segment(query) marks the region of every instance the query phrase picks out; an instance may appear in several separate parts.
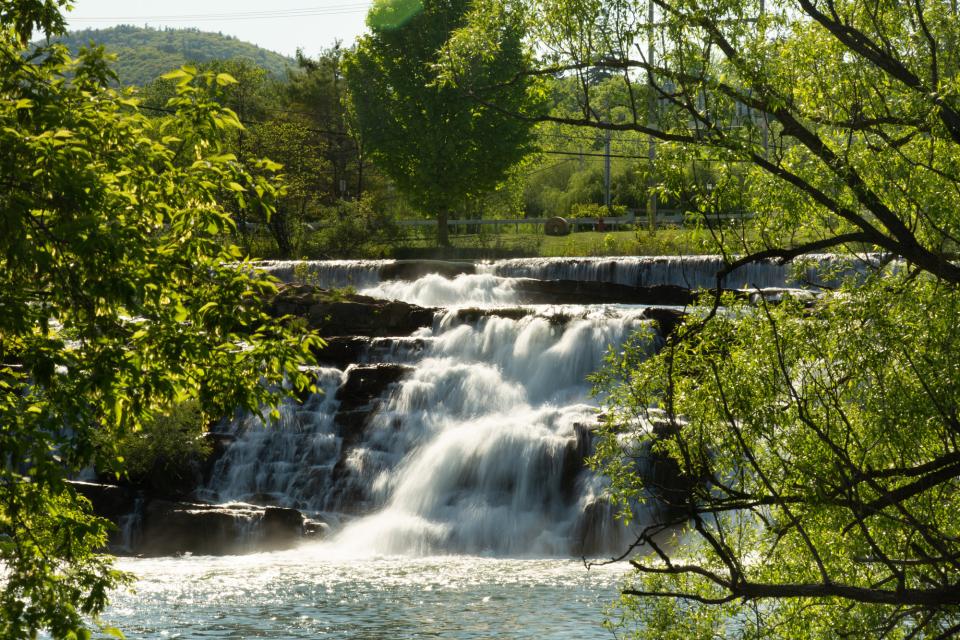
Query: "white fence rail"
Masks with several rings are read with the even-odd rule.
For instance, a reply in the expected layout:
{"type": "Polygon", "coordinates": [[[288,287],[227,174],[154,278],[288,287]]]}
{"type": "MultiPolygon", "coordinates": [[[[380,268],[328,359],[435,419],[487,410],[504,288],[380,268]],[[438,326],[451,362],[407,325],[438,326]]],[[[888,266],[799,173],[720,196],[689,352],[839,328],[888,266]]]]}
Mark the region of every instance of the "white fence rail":
{"type": "MultiPolygon", "coordinates": [[[[626,226],[645,226],[649,223],[645,214],[637,215],[632,212],[622,216],[607,216],[584,218],[564,217],[573,230],[595,229],[601,225],[607,229],[614,229],[626,226]]],[[[496,227],[513,226],[517,232],[520,225],[531,225],[541,228],[550,218],[538,217],[536,218],[487,219],[456,219],[448,220],[447,225],[452,228],[463,227],[492,226],[496,227]]],[[[673,212],[657,215],[655,219],[657,227],[668,226],[682,226],[688,222],[688,218],[683,214],[673,212]]],[[[433,219],[396,220],[397,226],[409,228],[436,228],[438,221],[433,219]]],[[[748,212],[737,214],[719,214],[709,216],[708,222],[744,219],[752,217],[748,212]]],[[[303,225],[308,231],[315,231],[331,225],[329,223],[311,222],[303,225]]],[[[267,226],[257,223],[246,223],[246,228],[252,230],[267,226]]]]}

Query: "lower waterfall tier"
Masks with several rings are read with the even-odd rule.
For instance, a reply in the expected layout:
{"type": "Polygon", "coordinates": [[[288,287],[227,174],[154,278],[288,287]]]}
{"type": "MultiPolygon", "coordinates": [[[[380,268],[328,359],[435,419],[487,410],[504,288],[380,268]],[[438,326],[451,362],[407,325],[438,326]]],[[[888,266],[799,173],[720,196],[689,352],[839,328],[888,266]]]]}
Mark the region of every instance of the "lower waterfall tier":
{"type": "Polygon", "coordinates": [[[438,313],[432,326],[404,339],[379,341],[378,362],[364,362],[346,369],[322,368],[316,374],[321,393],[282,408],[280,421],[268,428],[250,415],[221,426],[236,439],[216,464],[202,497],[216,501],[249,501],[301,509],[319,518],[347,521],[335,540],[352,550],[376,553],[536,555],[596,554],[623,548],[626,532],[617,527],[603,498],[603,479],[583,468],[598,410],[586,377],[599,368],[608,349],[620,350],[627,340],[639,339],[653,349],[658,337],[642,308],[588,309],[579,315],[499,317],[494,312],[467,322],[456,310],[438,313]]]}

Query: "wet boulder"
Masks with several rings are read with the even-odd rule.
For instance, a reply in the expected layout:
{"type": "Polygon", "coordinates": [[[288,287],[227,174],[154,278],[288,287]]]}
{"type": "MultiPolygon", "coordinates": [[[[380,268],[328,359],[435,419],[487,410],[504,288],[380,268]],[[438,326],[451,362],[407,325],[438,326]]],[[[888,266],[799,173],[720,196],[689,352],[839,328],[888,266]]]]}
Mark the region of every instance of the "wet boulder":
{"type": "Polygon", "coordinates": [[[279,507],[266,507],[260,521],[259,546],[268,549],[278,549],[287,548],[294,545],[304,536],[305,528],[305,519],[302,513],[295,509],[279,507]]]}
{"type": "Polygon", "coordinates": [[[384,264],[380,269],[380,276],[382,280],[415,280],[429,274],[438,274],[446,278],[452,278],[462,274],[472,274],[476,272],[476,265],[471,261],[419,260],[397,260],[392,263],[384,264]]]}
{"type": "Polygon", "coordinates": [[[174,555],[186,553],[201,555],[227,555],[252,552],[267,549],[279,549],[293,547],[303,536],[303,516],[297,510],[273,507],[262,508],[244,504],[213,505],[162,500],[151,500],[144,510],[139,535],[133,546],[133,552],[153,556],[174,555]]]}
{"type": "Polygon", "coordinates": [[[345,382],[337,389],[336,398],[340,403],[340,411],[350,411],[371,405],[372,401],[383,396],[389,386],[397,382],[405,375],[412,371],[413,367],[406,365],[382,363],[370,365],[356,365],[347,369],[345,382]]]}
{"type": "Polygon", "coordinates": [[[327,522],[315,518],[313,519],[308,519],[304,521],[304,536],[313,539],[321,539],[325,538],[330,534],[331,528],[327,522]]]}
{"type": "Polygon", "coordinates": [[[128,487],[90,482],[70,481],[68,483],[76,492],[89,500],[96,515],[116,522],[122,517],[134,511],[137,497],[136,491],[128,487]]]}

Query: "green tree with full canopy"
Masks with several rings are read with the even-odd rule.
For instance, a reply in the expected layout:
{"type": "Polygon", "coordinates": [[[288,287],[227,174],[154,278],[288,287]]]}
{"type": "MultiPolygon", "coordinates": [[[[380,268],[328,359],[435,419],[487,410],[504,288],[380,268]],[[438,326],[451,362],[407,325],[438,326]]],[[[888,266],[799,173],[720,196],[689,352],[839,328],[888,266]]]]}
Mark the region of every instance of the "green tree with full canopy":
{"type": "Polygon", "coordinates": [[[465,0],[376,0],[367,18],[370,33],[359,40],[354,51],[346,57],[344,69],[363,142],[380,168],[389,175],[415,206],[438,219],[438,238],[440,245],[449,245],[447,223],[450,214],[465,198],[489,191],[505,178],[507,173],[532,147],[531,121],[511,115],[534,113],[539,102],[531,97],[533,84],[523,73],[529,56],[523,44],[523,25],[504,15],[491,17],[486,50],[463,64],[457,85],[439,80],[434,67],[451,32],[465,25],[471,4],[465,0]]]}
{"type": "Polygon", "coordinates": [[[122,460],[94,443],[113,442],[181,402],[195,402],[209,418],[240,407],[256,411],[277,401],[277,390],[285,380],[299,388],[309,383],[298,367],[320,340],[310,333],[299,333],[260,311],[260,301],[275,291],[274,284],[240,259],[240,251],[222,240],[235,225],[223,204],[268,211],[278,191],[264,164],[255,178],[224,150],[225,134],[242,126],[234,113],[211,100],[207,89],[234,82],[228,74],[199,74],[189,67],[169,75],[179,83],[169,118],[153,119],[141,114],[134,94],[108,88],[113,79],[102,49],[89,49],[72,61],[63,46],[28,47],[35,28],[52,35],[62,32],[64,0],[0,1],[0,583],[0,637],[27,638],[47,629],[55,638],[89,638],[87,623],[104,609],[110,589],[128,580],[99,551],[105,543],[108,523],[91,515],[89,502],[75,494],[65,480],[91,463],[123,471],[122,460]]]}
{"type": "MultiPolygon", "coordinates": [[[[633,574],[624,587],[618,620],[640,638],[947,638],[960,634],[960,402],[959,266],[956,261],[960,228],[960,17],[956,3],[931,0],[900,2],[837,0],[676,0],[585,2],[578,0],[489,0],[491,13],[516,12],[533,26],[531,47],[543,54],[535,71],[585,78],[599,70],[619,76],[632,117],[620,123],[600,122],[590,108],[592,84],[582,81],[581,115],[549,115],[545,121],[649,134],[661,150],[658,171],[663,190],[671,190],[691,168],[684,156],[710,167],[712,186],[696,193],[695,221],[708,222],[723,198],[741,198],[753,216],[732,228],[715,226],[717,247],[726,259],[713,293],[652,359],[637,349],[615,355],[596,383],[609,395],[595,463],[611,478],[611,495],[624,509],[657,493],[670,502],[660,523],[638,522],[633,574]],[[815,302],[752,305],[721,297],[719,284],[751,286],[741,267],[759,261],[791,262],[825,250],[863,261],[861,275],[836,281],[815,302]],[[652,452],[671,458],[679,470],[672,486],[658,486],[639,463],[652,452]]],[[[476,35],[456,35],[448,48],[453,58],[474,56],[476,35]]]]}

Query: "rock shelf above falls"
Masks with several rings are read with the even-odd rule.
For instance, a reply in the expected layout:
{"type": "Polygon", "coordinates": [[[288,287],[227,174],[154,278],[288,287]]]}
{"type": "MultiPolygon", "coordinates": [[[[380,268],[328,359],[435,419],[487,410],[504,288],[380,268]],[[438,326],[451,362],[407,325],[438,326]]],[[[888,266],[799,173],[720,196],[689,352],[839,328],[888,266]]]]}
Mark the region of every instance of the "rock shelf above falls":
{"type": "MultiPolygon", "coordinates": [[[[305,533],[359,553],[395,554],[596,555],[622,551],[630,533],[615,521],[603,496],[605,480],[585,468],[599,409],[585,378],[601,366],[608,349],[621,349],[628,340],[642,340],[652,353],[683,317],[683,307],[695,300],[691,288],[715,282],[717,259],[634,258],[630,259],[519,260],[480,264],[400,261],[265,263],[266,269],[287,282],[268,307],[273,314],[299,316],[329,340],[317,354],[317,393],[283,405],[279,421],[266,426],[249,414],[221,422],[211,435],[217,444],[202,485],[178,502],[140,495],[133,513],[113,516],[125,524],[124,548],[135,553],[229,553],[296,544],[305,533]],[[218,534],[201,540],[182,531],[213,526],[218,534]]],[[[759,264],[748,275],[772,297],[790,289],[783,266],[759,264]]],[[[651,459],[649,472],[669,486],[670,465],[651,459]]],[[[657,518],[657,508],[649,505],[638,520],[657,518]]]]}

